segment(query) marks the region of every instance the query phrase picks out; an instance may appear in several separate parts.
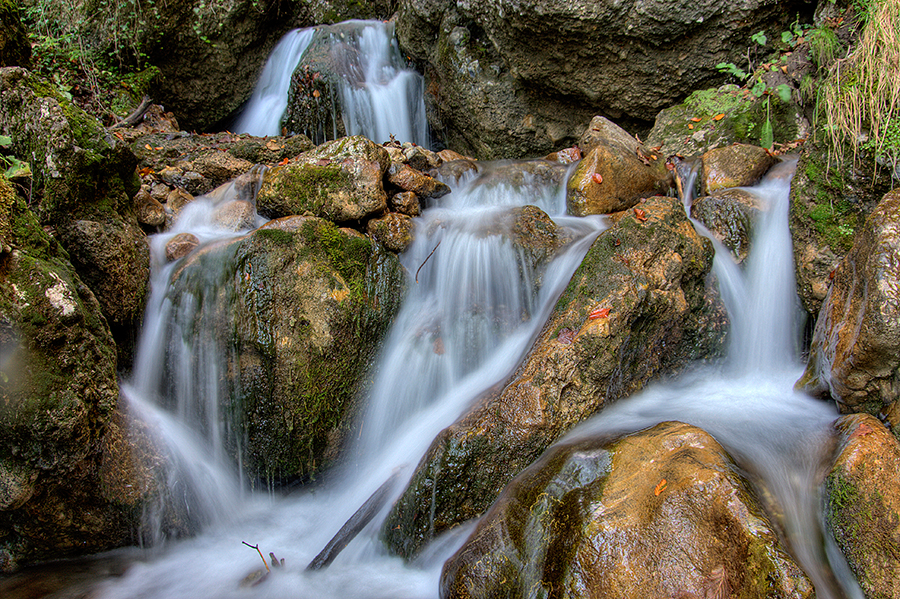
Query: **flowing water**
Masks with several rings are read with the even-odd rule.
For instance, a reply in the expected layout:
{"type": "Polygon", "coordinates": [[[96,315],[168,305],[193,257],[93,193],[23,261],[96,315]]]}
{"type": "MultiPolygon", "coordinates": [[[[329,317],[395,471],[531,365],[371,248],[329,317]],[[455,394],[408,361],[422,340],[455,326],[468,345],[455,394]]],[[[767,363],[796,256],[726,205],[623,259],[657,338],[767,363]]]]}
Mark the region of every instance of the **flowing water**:
{"type": "MultiPolygon", "coordinates": [[[[481,393],[504,380],[524,356],[584,253],[603,226],[601,219],[565,217],[564,185],[523,177],[507,180],[485,165],[478,176],[452,184],[453,193],[432,204],[419,219],[417,239],[401,259],[411,278],[409,294],[389,333],[365,414],[360,419],[358,444],[340,472],[330,473],[326,483],[289,495],[250,493],[238,483],[240,467],[224,457],[241,440],[220,415],[223,355],[195,317],[205,294],[168,286],[178,263],[165,265],[164,244],[177,232],[192,231],[205,245],[246,233],[218,229],[210,214],[236,190],[194,202],[170,233],[153,238],[154,282],[132,380],[122,386],[132,410],[161,430],[176,465],[168,483],[202,531],[190,539],[160,543],[165,534],[160,514],[148,509],[145,540],[156,544],[135,559],[123,575],[100,582],[91,596],[106,599],[228,597],[307,597],[414,598],[437,597],[441,564],[461,545],[472,524],[436,540],[413,565],[385,554],[376,537],[384,511],[325,569],[310,573],[304,568],[350,516],[385,480],[397,475],[396,496],[436,434],[462,414],[481,393]],[[502,225],[511,207],[538,204],[574,239],[546,270],[532,270],[502,225]],[[242,541],[286,561],[256,588],[239,588],[243,576],[261,567],[259,555],[242,541]]],[[[723,251],[717,253],[715,272],[734,323],[729,361],[716,367],[695,370],[673,383],[652,385],[637,396],[619,402],[570,433],[569,439],[602,433],[635,431],[669,419],[700,425],[716,437],[759,484],[770,491],[783,517],[790,549],[814,581],[819,598],[862,597],[822,524],[817,482],[828,453],[829,426],[836,416],[832,407],[791,391],[801,368],[795,353],[797,317],[787,221],[790,172],[778,172],[753,190],[768,208],[759,225],[746,271],[736,268],[723,251]]],[[[274,70],[290,74],[309,31],[291,34],[274,70]]],[[[202,283],[213,290],[228,268],[224,263],[202,283]]],[[[276,88],[276,82],[264,74],[260,86],[276,88]]],[[[284,108],[261,108],[272,114],[284,108]]]]}

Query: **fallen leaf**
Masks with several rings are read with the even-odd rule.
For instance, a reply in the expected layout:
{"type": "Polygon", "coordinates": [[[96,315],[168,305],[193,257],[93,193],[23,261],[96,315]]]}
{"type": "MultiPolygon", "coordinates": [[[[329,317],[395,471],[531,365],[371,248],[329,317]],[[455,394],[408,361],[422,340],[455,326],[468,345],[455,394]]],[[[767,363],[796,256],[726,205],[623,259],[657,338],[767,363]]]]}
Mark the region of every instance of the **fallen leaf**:
{"type": "Polygon", "coordinates": [[[138,171],[139,176],[143,177],[149,175],[154,174],[154,172],[152,168],[148,167],[144,167],[138,171]]]}
{"type": "Polygon", "coordinates": [[[441,338],[436,338],[433,344],[433,350],[435,354],[439,355],[443,355],[445,352],[444,344],[441,338]]]}
{"type": "Polygon", "coordinates": [[[607,318],[609,314],[610,310],[609,308],[598,308],[590,312],[589,316],[589,320],[594,320],[600,318],[607,318]]]}
{"type": "Polygon", "coordinates": [[[723,119],[725,117],[725,113],[721,113],[719,114],[714,116],[713,119],[714,121],[718,121],[723,119]]]}
{"type": "Polygon", "coordinates": [[[692,124],[688,124],[688,128],[692,130],[694,129],[694,126],[692,124]]]}
{"type": "Polygon", "coordinates": [[[667,485],[667,481],[666,479],[662,479],[656,486],[654,490],[654,494],[655,496],[659,496],[662,491],[666,489],[667,485]]]}
{"type": "Polygon", "coordinates": [[[150,150],[154,149],[148,144],[145,144],[145,149],[150,150]]]}
{"type": "Polygon", "coordinates": [[[312,94],[314,98],[316,98],[320,97],[320,93],[319,90],[313,90],[312,94]]]}
{"type": "Polygon", "coordinates": [[[595,183],[600,184],[604,181],[602,177],[599,173],[595,173],[592,175],[592,179],[595,183]]]}
{"type": "Polygon", "coordinates": [[[690,121],[696,122],[700,122],[702,119],[698,117],[694,117],[690,119],[692,120],[690,121]]]}
{"type": "Polygon", "coordinates": [[[639,208],[634,208],[634,212],[636,219],[640,222],[646,222],[647,220],[646,212],[643,210],[639,208]]]}
{"type": "Polygon", "coordinates": [[[278,164],[278,166],[283,166],[287,165],[290,161],[288,158],[283,158],[278,164]]]}
{"type": "Polygon", "coordinates": [[[557,339],[560,343],[568,345],[572,343],[575,337],[575,333],[572,329],[568,328],[563,328],[559,333],[557,339]]]}

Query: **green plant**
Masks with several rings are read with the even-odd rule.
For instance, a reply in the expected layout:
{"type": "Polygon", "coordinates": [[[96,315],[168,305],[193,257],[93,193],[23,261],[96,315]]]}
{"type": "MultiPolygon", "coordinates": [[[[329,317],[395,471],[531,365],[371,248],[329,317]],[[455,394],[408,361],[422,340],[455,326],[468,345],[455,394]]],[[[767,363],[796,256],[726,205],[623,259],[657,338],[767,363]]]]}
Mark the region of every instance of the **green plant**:
{"type": "MultiPolygon", "coordinates": [[[[3,173],[7,179],[12,179],[16,177],[31,177],[31,171],[29,163],[18,159],[12,156],[7,156],[0,153],[0,168],[4,168],[3,173]]],[[[11,147],[12,143],[12,139],[8,136],[0,135],[0,149],[5,149],[11,147]]]]}

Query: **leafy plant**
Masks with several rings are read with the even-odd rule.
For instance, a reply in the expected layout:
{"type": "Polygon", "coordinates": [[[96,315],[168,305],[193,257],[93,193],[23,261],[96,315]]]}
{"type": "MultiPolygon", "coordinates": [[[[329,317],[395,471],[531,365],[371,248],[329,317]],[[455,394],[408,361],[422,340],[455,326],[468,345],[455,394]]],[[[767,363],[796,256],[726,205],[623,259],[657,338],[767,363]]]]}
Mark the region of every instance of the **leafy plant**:
{"type": "MultiPolygon", "coordinates": [[[[0,167],[5,167],[3,173],[7,179],[12,179],[16,177],[31,177],[31,172],[30,165],[26,162],[20,160],[12,156],[7,156],[0,153],[0,167]]],[[[12,146],[12,139],[8,136],[0,135],[0,149],[6,149],[12,146]]]]}

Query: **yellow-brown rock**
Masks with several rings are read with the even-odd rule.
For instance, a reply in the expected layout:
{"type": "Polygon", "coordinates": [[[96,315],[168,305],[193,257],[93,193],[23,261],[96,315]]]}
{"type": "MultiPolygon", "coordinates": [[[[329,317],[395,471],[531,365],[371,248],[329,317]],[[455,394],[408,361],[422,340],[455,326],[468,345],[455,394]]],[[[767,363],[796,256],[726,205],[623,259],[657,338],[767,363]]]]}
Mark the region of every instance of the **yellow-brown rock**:
{"type": "Polygon", "coordinates": [[[730,146],[711,150],[703,154],[701,161],[701,171],[700,175],[701,189],[704,195],[712,193],[719,190],[742,186],[749,186],[755,184],[778,160],[760,147],[743,144],[735,144],[730,146]]]}

